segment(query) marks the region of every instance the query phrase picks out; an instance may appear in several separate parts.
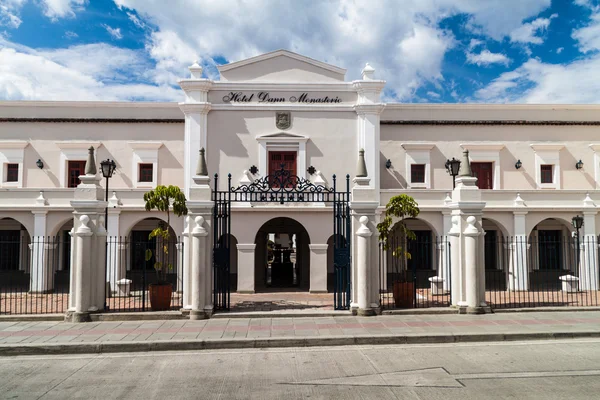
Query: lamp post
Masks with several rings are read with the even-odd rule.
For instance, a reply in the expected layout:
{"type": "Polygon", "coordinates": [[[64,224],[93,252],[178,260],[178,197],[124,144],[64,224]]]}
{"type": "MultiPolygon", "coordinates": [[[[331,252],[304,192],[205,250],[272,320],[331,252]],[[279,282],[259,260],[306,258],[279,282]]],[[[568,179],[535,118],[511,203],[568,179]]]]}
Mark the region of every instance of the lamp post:
{"type": "Polygon", "coordinates": [[[460,167],[461,161],[456,159],[453,156],[452,160],[447,160],[445,164],[446,169],[449,174],[453,177],[453,190],[455,187],[455,178],[458,174],[460,167]]]}
{"type": "MultiPolygon", "coordinates": [[[[108,201],[109,184],[109,180],[112,176],[116,168],[116,164],[114,160],[106,159],[100,163],[102,174],[106,181],[105,201],[109,202],[108,201]]],[[[105,209],[105,228],[107,227],[108,207],[108,203],[105,209]]]]}
{"type": "Polygon", "coordinates": [[[572,224],[573,226],[576,230],[577,250],[576,259],[576,268],[579,268],[580,256],[580,230],[583,226],[584,222],[584,218],[581,216],[577,215],[572,218],[572,224]]]}

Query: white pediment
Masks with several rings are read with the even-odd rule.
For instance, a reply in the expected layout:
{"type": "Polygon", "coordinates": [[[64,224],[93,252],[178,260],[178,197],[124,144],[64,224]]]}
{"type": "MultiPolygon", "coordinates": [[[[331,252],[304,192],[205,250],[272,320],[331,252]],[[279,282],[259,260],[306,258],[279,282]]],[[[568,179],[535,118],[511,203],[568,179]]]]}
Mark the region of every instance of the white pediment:
{"type": "Polygon", "coordinates": [[[276,51],[239,61],[219,66],[218,67],[221,77],[221,81],[238,82],[285,82],[294,83],[317,82],[344,82],[346,70],[342,68],[325,63],[285,50],[278,50],[276,51]]]}
{"type": "Polygon", "coordinates": [[[281,132],[276,133],[263,135],[255,137],[258,142],[264,141],[290,142],[306,142],[309,138],[305,136],[291,133],[281,132]]]}

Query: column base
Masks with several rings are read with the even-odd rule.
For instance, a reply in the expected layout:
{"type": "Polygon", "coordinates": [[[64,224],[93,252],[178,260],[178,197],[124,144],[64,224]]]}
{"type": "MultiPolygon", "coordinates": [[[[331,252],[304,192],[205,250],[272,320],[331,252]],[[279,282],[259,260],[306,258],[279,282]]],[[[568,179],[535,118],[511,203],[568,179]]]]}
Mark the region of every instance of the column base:
{"type": "Polygon", "coordinates": [[[237,293],[240,294],[255,294],[255,290],[238,290],[237,293]]]}
{"type": "Polygon", "coordinates": [[[359,316],[373,316],[377,315],[375,310],[371,308],[367,308],[361,309],[360,307],[357,311],[356,315],[359,316]]]}
{"type": "Polygon", "coordinates": [[[78,312],[68,311],[65,315],[65,322],[77,323],[92,322],[91,317],[89,312],[78,312]]]}
{"type": "Polygon", "coordinates": [[[491,307],[487,306],[470,307],[466,306],[460,306],[459,309],[459,314],[482,314],[491,313],[491,307]]]}
{"type": "Polygon", "coordinates": [[[309,290],[309,293],[312,294],[326,294],[329,292],[326,290],[309,290]]]}
{"type": "Polygon", "coordinates": [[[190,321],[191,320],[201,320],[210,318],[210,316],[203,310],[191,310],[189,314],[190,321]]]}

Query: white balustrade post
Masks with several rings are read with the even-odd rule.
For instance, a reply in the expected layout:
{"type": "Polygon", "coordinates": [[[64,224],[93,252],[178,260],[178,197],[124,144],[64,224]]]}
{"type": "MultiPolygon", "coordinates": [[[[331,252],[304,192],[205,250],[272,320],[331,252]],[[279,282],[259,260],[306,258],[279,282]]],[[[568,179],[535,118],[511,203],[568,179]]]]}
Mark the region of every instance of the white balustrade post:
{"type": "Polygon", "coordinates": [[[206,278],[206,267],[205,262],[206,258],[203,256],[206,251],[206,239],[208,235],[208,231],[204,227],[204,218],[198,215],[194,220],[195,225],[191,233],[192,237],[191,241],[192,245],[192,308],[190,312],[190,320],[204,319],[207,317],[205,309],[204,282],[206,278]]]}
{"type": "Polygon", "coordinates": [[[91,271],[90,265],[85,262],[91,252],[93,231],[88,225],[91,219],[86,215],[82,215],[78,218],[80,223],[74,234],[76,243],[76,253],[74,259],[74,263],[73,267],[76,271],[75,276],[76,280],[74,297],[75,311],[73,318],[73,322],[84,322],[90,320],[89,313],[90,302],[89,293],[90,289],[89,282],[91,271]]]}
{"type": "Polygon", "coordinates": [[[473,311],[479,308],[481,303],[478,264],[478,250],[479,237],[481,234],[475,225],[477,219],[473,216],[469,216],[467,219],[467,227],[463,233],[464,237],[465,248],[464,252],[465,266],[466,306],[473,311]]]}
{"type": "Polygon", "coordinates": [[[356,262],[357,274],[357,279],[358,307],[357,314],[361,316],[371,316],[376,314],[369,301],[369,275],[368,270],[370,259],[370,247],[371,237],[373,234],[367,225],[370,219],[366,216],[361,216],[359,220],[361,227],[356,231],[357,243],[357,258],[356,262]]]}

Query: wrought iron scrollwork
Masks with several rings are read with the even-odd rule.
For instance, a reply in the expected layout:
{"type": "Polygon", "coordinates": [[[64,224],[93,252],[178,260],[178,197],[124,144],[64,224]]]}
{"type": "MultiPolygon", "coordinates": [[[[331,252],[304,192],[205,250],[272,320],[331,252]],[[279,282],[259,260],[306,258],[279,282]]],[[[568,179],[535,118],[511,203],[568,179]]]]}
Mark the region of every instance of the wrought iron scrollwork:
{"type": "Polygon", "coordinates": [[[282,204],[286,202],[325,201],[325,202],[333,200],[334,189],[321,184],[314,184],[309,180],[293,174],[282,164],[280,169],[269,175],[259,178],[251,183],[229,188],[230,193],[233,195],[232,201],[236,201],[239,194],[243,200],[261,202],[278,202],[282,204]]]}

